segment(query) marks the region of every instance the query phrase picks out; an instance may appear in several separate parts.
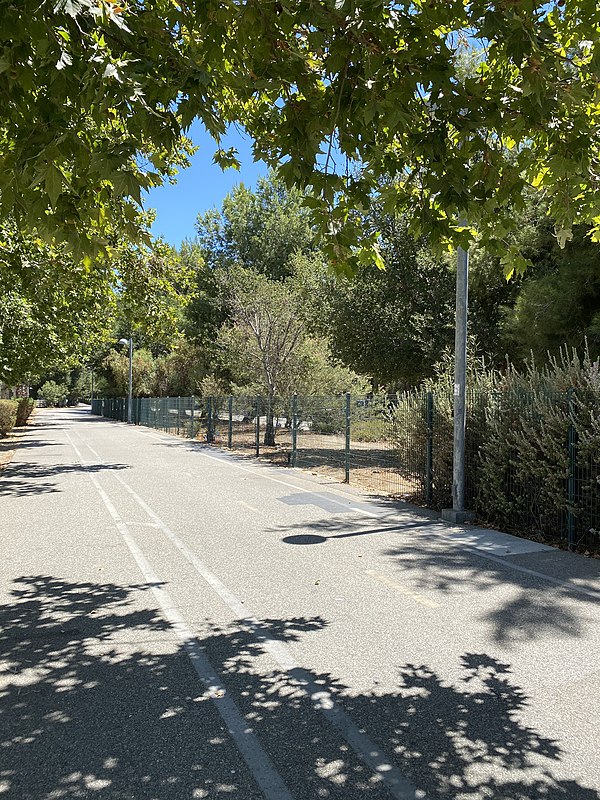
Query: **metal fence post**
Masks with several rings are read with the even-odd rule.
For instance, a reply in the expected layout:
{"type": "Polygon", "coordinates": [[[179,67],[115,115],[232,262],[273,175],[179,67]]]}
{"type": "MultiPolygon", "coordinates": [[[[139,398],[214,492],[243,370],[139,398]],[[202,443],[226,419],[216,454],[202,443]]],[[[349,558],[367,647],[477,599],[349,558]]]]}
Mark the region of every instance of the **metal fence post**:
{"type": "Polygon", "coordinates": [[[350,393],[346,393],[345,398],[345,482],[350,483],[350,454],[351,432],[351,397],[350,393]]]}
{"type": "Polygon", "coordinates": [[[195,397],[193,394],[191,397],[191,413],[190,434],[190,438],[194,439],[195,438],[194,433],[194,423],[195,401],[195,397]]]}
{"type": "Polygon", "coordinates": [[[292,418],[291,422],[292,424],[291,431],[292,441],[291,464],[292,467],[296,467],[297,461],[297,425],[298,421],[297,406],[297,395],[295,392],[292,397],[292,418]]]}
{"type": "Polygon", "coordinates": [[[207,401],[207,436],[206,440],[208,444],[213,442],[213,431],[212,416],[213,410],[212,397],[209,397],[207,401]]]}
{"type": "Polygon", "coordinates": [[[255,439],[255,443],[256,457],[260,456],[260,399],[258,396],[256,399],[256,422],[255,439]]]}
{"type": "Polygon", "coordinates": [[[229,449],[232,449],[233,425],[233,397],[230,395],[228,399],[228,443],[227,445],[229,449]]]}
{"type": "Polygon", "coordinates": [[[573,423],[574,409],[574,388],[570,387],[567,392],[569,421],[567,442],[568,448],[568,467],[567,490],[567,533],[569,550],[573,550],[575,546],[575,521],[574,508],[576,496],[576,479],[575,475],[576,467],[576,431],[573,423]]]}
{"type": "Polygon", "coordinates": [[[179,395],[177,398],[177,433],[178,437],[180,435],[181,421],[181,398],[179,395]]]}
{"type": "Polygon", "coordinates": [[[427,433],[426,444],[425,487],[425,503],[430,506],[433,500],[433,393],[429,390],[426,395],[426,425],[427,433]]]}

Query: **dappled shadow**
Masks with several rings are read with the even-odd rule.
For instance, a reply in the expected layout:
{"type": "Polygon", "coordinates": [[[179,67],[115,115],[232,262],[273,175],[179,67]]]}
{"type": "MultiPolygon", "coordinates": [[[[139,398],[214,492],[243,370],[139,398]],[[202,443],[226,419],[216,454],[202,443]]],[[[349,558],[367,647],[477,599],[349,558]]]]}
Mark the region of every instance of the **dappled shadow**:
{"type": "MultiPolygon", "coordinates": [[[[53,441],[41,441],[26,439],[21,437],[13,439],[12,443],[13,447],[19,450],[35,449],[47,447],[62,447],[66,446],[65,443],[53,441]]],[[[11,439],[0,440],[0,444],[11,444],[11,439]]],[[[30,430],[28,429],[19,429],[22,430],[30,430]]]]}
{"type": "MultiPolygon", "coordinates": [[[[449,595],[474,592],[489,593],[489,598],[478,618],[490,627],[493,640],[506,646],[556,636],[572,638],[582,636],[593,606],[600,604],[600,561],[558,551],[531,553],[524,556],[490,557],[451,539],[452,530],[442,530],[449,535],[439,537],[440,523],[435,519],[404,517],[383,511],[380,517],[372,523],[346,517],[342,508],[338,513],[316,520],[282,524],[269,528],[269,532],[284,534],[281,541],[291,545],[335,547],[337,543],[356,537],[388,536],[387,548],[376,552],[391,559],[391,564],[418,588],[449,595]],[[497,591],[512,586],[513,593],[497,591]]],[[[299,496],[299,502],[311,502],[311,495],[307,493],[299,496]]]]}
{"type": "MultiPolygon", "coordinates": [[[[263,796],[234,747],[225,726],[166,623],[144,598],[152,585],[120,586],[114,584],[72,583],[48,576],[34,576],[18,580],[7,603],[0,607],[0,648],[2,655],[0,702],[0,786],[6,797],[24,800],[95,797],[101,800],[183,800],[224,798],[258,800],[263,796]]],[[[268,647],[296,641],[327,624],[319,617],[238,622],[224,627],[206,625],[199,643],[268,755],[297,800],[385,800],[391,796],[380,778],[376,778],[335,727],[335,708],[343,709],[406,776],[427,793],[428,800],[600,800],[598,792],[573,779],[562,764],[563,754],[555,732],[544,734],[525,722],[528,699],[512,678],[510,665],[480,653],[464,654],[454,686],[428,666],[408,664],[400,668],[396,691],[357,693],[330,674],[310,672],[291,663],[286,669],[272,670],[268,647]]]]}
{"type": "Polygon", "coordinates": [[[446,594],[481,592],[493,594],[498,588],[512,587],[515,591],[498,595],[494,607],[480,613],[480,619],[491,626],[493,639],[504,646],[533,640],[556,637],[577,637],[582,636],[592,608],[600,603],[600,591],[593,583],[580,580],[580,570],[585,568],[585,574],[590,578],[600,578],[600,561],[595,564],[582,559],[580,567],[575,560],[581,557],[557,552],[549,555],[561,558],[562,570],[555,579],[553,575],[544,573],[544,554],[531,554],[526,557],[489,558],[470,549],[465,549],[450,542],[441,541],[434,546],[416,538],[399,543],[385,551],[416,586],[446,594]],[[567,583],[577,579],[577,583],[567,583]]]}
{"type": "Polygon", "coordinates": [[[29,496],[64,491],[64,485],[60,486],[58,481],[50,480],[83,473],[97,473],[107,471],[117,471],[128,469],[129,465],[117,463],[87,464],[40,464],[33,462],[24,462],[20,461],[11,463],[0,479],[0,496],[29,496]]]}
{"type": "Polygon", "coordinates": [[[0,693],[0,787],[7,799],[34,800],[51,797],[72,799],[93,796],[102,800],[151,799],[158,800],[227,797],[236,800],[258,800],[262,797],[229,744],[227,731],[214,706],[208,701],[187,657],[174,641],[168,625],[156,610],[140,607],[139,594],[148,591],[149,585],[124,587],[111,584],[71,583],[44,575],[19,580],[9,603],[0,607],[0,650],[2,654],[2,689],[0,693]]]}

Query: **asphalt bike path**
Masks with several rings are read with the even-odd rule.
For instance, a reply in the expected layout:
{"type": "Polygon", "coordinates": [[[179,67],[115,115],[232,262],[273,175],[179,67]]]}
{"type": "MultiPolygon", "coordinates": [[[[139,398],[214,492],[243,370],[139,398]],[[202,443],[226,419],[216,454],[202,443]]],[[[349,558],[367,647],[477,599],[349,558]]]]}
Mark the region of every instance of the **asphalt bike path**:
{"type": "Polygon", "coordinates": [[[600,690],[599,635],[600,563],[495,532],[476,529],[452,529],[429,517],[295,470],[275,468],[158,432],[99,419],[80,409],[41,412],[0,484],[0,530],[3,542],[0,673],[0,797],[217,798],[287,800],[291,798],[548,798],[600,799],[598,715],[600,690]]]}

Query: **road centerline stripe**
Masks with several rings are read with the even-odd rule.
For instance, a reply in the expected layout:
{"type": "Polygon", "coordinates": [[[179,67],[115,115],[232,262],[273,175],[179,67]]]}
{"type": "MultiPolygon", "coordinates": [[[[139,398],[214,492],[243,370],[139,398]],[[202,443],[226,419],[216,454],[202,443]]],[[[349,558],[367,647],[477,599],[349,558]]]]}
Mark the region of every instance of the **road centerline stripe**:
{"type": "MultiPolygon", "coordinates": [[[[154,571],[106,492],[92,473],[88,471],[88,475],[120,534],[130,551],[166,619],[182,644],[197,674],[215,705],[243,758],[265,796],[269,800],[295,800],[254,734],[206,656],[199,642],[188,628],[182,615],[169,594],[161,585],[160,578],[154,571]]],[[[80,452],[67,431],[63,429],[78,458],[84,467],[80,452]]]]}
{"type": "Polygon", "coordinates": [[[362,761],[369,766],[382,782],[395,800],[426,800],[426,794],[414,786],[366,734],[359,729],[344,710],[338,705],[333,696],[323,685],[317,684],[308,671],[301,667],[285,644],[272,638],[256,617],[249,615],[247,606],[232,592],[162,520],[144,500],[117,474],[112,475],[116,479],[156,524],[198,573],[232,611],[250,630],[263,647],[286,673],[310,696],[314,708],[322,712],[328,721],[343,737],[362,761]]]}

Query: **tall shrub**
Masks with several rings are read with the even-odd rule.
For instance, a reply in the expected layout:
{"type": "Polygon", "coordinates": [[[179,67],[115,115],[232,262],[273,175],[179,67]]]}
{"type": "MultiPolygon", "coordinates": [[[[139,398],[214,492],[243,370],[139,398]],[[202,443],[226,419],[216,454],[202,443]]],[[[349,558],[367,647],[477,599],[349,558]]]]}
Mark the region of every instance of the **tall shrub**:
{"type": "Polygon", "coordinates": [[[17,402],[13,400],[8,400],[0,399],[0,436],[5,436],[12,430],[15,425],[17,417],[17,402]]]}
{"type": "MultiPolygon", "coordinates": [[[[427,413],[427,392],[433,394],[432,447],[433,462],[432,505],[438,509],[452,504],[454,399],[454,367],[452,354],[448,351],[436,368],[434,377],[424,382],[419,389],[399,395],[392,413],[392,436],[397,459],[405,478],[413,483],[415,499],[425,498],[427,480],[426,467],[426,453],[428,436],[427,413]]],[[[466,449],[467,469],[467,493],[470,500],[476,490],[479,452],[485,436],[487,399],[498,381],[498,373],[488,367],[484,358],[470,358],[468,365],[468,376],[466,449]]]]}
{"type": "Polygon", "coordinates": [[[522,373],[510,367],[489,400],[486,413],[487,434],[481,448],[476,509],[484,518],[515,530],[536,532],[543,538],[554,538],[565,531],[567,512],[573,513],[579,542],[593,545],[600,542],[596,528],[600,517],[600,424],[598,408],[600,401],[600,378],[598,362],[592,362],[586,351],[582,359],[577,353],[564,351],[541,369],[532,360],[522,373]],[[569,485],[571,465],[568,443],[571,427],[575,468],[569,485]]]}
{"type": "Polygon", "coordinates": [[[48,381],[44,383],[39,391],[39,395],[45,400],[48,406],[52,406],[54,407],[66,405],[69,391],[68,387],[64,384],[58,384],[54,381],[48,381]]]}
{"type": "Polygon", "coordinates": [[[36,402],[31,398],[23,397],[17,401],[17,406],[16,425],[21,426],[26,424],[32,412],[36,402]]]}

